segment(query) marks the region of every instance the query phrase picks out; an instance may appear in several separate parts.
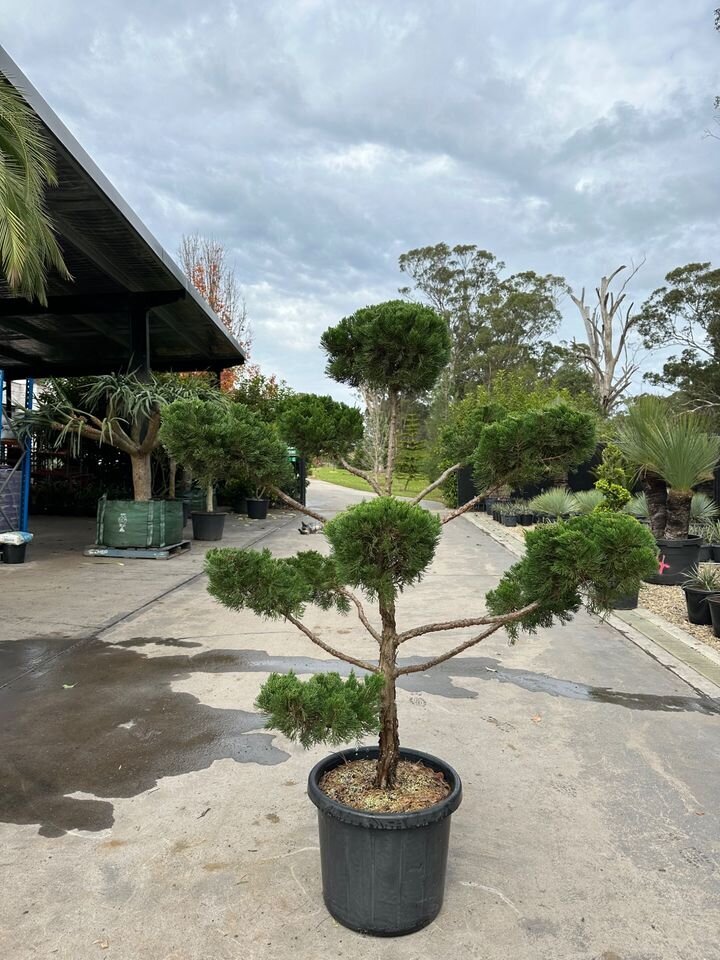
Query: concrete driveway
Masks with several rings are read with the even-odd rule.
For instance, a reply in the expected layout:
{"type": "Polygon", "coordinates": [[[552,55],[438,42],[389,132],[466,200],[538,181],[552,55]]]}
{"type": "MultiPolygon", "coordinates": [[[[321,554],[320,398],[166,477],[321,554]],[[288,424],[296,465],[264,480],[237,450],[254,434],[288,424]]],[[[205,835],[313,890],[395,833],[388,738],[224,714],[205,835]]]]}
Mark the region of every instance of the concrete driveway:
{"type": "MultiPolygon", "coordinates": [[[[314,809],[305,796],[306,772],[327,750],[304,751],[263,728],[253,704],[260,682],[272,670],[344,669],[286,625],[226,611],[207,596],[197,549],[191,559],[134,562],[124,600],[112,589],[113,609],[90,604],[84,625],[73,598],[94,596],[109,576],[102,564],[66,559],[55,576],[68,578],[64,595],[56,589],[52,564],[38,543],[35,567],[15,568],[12,577],[35,602],[30,622],[10,612],[8,634],[0,641],[2,739],[0,817],[3,905],[0,915],[0,956],[12,960],[41,957],[182,960],[352,958],[412,960],[432,956],[526,960],[720,960],[720,704],[682,681],[612,628],[582,613],[572,624],[524,639],[510,648],[502,634],[432,672],[405,677],[399,696],[402,741],[449,760],[464,778],[464,801],[453,820],[446,904],[436,924],[411,937],[387,941],[361,937],[335,924],[322,906],[314,809]]],[[[424,582],[399,602],[401,623],[408,625],[483,610],[483,594],[513,560],[505,550],[464,518],[448,525],[436,560],[424,582]]],[[[300,537],[297,518],[285,513],[262,526],[233,520],[229,543],[257,541],[281,555],[324,545],[321,537],[300,537]]],[[[308,623],[326,629],[332,643],[368,657],[374,652],[355,620],[309,611],[308,623]]],[[[310,501],[328,514],[361,497],[352,492],[314,482],[310,501]]],[[[410,643],[404,656],[415,659],[446,648],[449,638],[437,635],[410,643]]]]}

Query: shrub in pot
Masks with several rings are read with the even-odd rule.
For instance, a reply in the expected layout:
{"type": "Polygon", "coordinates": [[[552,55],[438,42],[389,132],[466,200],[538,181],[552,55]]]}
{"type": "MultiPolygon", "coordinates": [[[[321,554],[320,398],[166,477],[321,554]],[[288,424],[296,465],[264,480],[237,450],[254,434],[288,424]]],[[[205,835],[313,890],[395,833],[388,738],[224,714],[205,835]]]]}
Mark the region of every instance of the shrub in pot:
{"type": "MultiPolygon", "coordinates": [[[[323,523],[331,554],[308,551],[277,559],[267,550],[210,550],[206,563],[211,594],[230,609],[248,609],[265,618],[286,619],[326,653],[361,671],[362,676],[322,673],[304,681],[293,674],[269,676],[256,703],[268,715],[267,725],[306,747],[319,743],[338,745],[378,733],[378,745],[343,750],[318,763],[310,774],[308,792],[318,811],[324,899],[333,916],[350,928],[382,936],[409,933],[432,921],[442,904],[451,815],[462,799],[459,775],[444,761],[399,744],[396,681],[409,673],[429,670],[477,644],[503,627],[512,635],[569,619],[584,599],[592,609],[607,609],[617,592],[628,589],[655,566],[655,547],[650,533],[628,516],[598,513],[544,526],[527,534],[527,553],[486,597],[488,611],[447,622],[400,627],[395,609],[399,595],[419,581],[432,561],[443,526],[474,507],[473,500],[441,517],[418,506],[437,481],[409,502],[392,497],[392,472],[381,496],[351,507],[330,521],[309,509],[303,511],[323,523]],[[305,612],[309,606],[355,614],[377,647],[377,659],[339,648],[306,621],[305,612]],[[400,646],[414,639],[453,629],[478,627],[479,633],[418,663],[398,662],[400,646]],[[414,808],[396,804],[409,776],[422,779],[424,794],[414,808]]],[[[425,307],[391,303],[361,311],[324,335],[330,371],[339,381],[384,391],[391,416],[401,394],[411,397],[430,389],[449,356],[446,322],[425,307]]],[[[595,445],[594,418],[563,405],[486,424],[471,455],[479,498],[504,483],[521,484],[583,461],[595,445]]],[[[318,428],[317,443],[337,435],[331,413],[318,428]]]]}
{"type": "Polygon", "coordinates": [[[711,616],[708,601],[710,597],[720,595],[720,571],[713,567],[695,565],[683,582],[683,590],[685,594],[688,619],[690,623],[707,625],[711,623],[711,616]]]}
{"type": "Polygon", "coordinates": [[[529,505],[533,512],[548,517],[556,519],[560,517],[566,517],[575,512],[577,508],[577,504],[574,495],[567,489],[563,487],[553,487],[539,494],[531,500],[529,505]]]}
{"type": "Polygon", "coordinates": [[[706,421],[699,414],[687,413],[673,415],[664,399],[656,397],[644,397],[631,404],[617,431],[617,444],[645,487],[651,527],[657,541],[660,553],[658,571],[648,579],[652,583],[679,584],[698,561],[701,540],[689,534],[690,515],[693,496],[693,487],[712,478],[720,456],[720,437],[706,433],[706,421]]]}

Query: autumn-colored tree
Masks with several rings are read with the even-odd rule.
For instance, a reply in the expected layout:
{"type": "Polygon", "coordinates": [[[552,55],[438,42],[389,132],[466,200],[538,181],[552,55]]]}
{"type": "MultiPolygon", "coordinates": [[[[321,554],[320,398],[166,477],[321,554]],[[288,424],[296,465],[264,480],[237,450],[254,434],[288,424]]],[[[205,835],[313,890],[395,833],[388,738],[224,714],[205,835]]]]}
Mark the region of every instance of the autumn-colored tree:
{"type": "MultiPolygon", "coordinates": [[[[233,336],[237,339],[247,354],[251,344],[251,333],[244,299],[233,267],[228,261],[225,247],[218,240],[203,237],[197,234],[183,235],[179,253],[183,271],[233,336]]],[[[222,391],[231,391],[237,384],[239,367],[222,370],[220,384],[222,391]]]]}

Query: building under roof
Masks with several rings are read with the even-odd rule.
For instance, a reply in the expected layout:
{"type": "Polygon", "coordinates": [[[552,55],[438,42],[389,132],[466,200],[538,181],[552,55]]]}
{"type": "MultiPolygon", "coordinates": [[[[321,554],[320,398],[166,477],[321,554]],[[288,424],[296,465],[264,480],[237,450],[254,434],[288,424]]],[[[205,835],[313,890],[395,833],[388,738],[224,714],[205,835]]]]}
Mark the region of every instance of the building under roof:
{"type": "Polygon", "coordinates": [[[219,370],[245,362],[242,348],[173,261],[4,50],[0,46],[0,73],[18,89],[39,119],[55,151],[58,186],[47,191],[47,203],[72,280],[49,276],[48,307],[12,296],[0,285],[0,366],[6,381],[53,376],[89,375],[149,366],[155,370],[219,370]]]}

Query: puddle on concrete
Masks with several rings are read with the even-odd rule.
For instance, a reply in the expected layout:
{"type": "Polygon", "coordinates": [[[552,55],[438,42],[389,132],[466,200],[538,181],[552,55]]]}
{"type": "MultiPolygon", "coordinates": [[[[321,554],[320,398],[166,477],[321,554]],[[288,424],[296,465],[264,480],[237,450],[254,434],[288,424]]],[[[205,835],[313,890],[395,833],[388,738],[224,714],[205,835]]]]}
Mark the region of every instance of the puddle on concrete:
{"type": "MultiPolygon", "coordinates": [[[[111,827],[114,821],[113,804],[104,798],[136,796],[152,788],[161,777],[174,776],[209,767],[215,760],[229,758],[241,763],[278,764],[289,755],[273,745],[273,734],[261,732],[263,719],[258,713],[209,707],[188,693],[172,691],[171,684],[198,671],[212,671],[216,667],[206,653],[197,664],[185,654],[153,658],[131,649],[89,641],[43,667],[20,677],[0,693],[0,727],[3,731],[0,752],[0,821],[38,825],[43,836],[58,836],[72,829],[96,831],[111,827]]],[[[23,641],[0,642],[0,663],[12,661],[16,668],[39,659],[41,641],[30,641],[32,661],[23,660],[19,650],[23,641]]],[[[45,648],[45,655],[53,657],[57,644],[54,638],[45,648]]]]}
{"type": "MultiPolygon", "coordinates": [[[[42,836],[58,836],[71,829],[98,831],[114,823],[113,805],[106,798],[135,796],[152,788],[160,778],[208,768],[215,760],[229,758],[241,763],[278,764],[289,756],[273,745],[273,733],[259,732],[263,721],[257,713],[209,707],[190,694],[171,690],[171,683],[198,673],[258,673],[295,671],[298,675],[334,669],[346,675],[351,668],[346,663],[306,657],[278,657],[261,650],[208,650],[192,654],[179,653],[150,657],[135,648],[151,644],[174,647],[183,641],[148,636],[112,645],[89,639],[62,656],[54,656],[64,647],[59,637],[0,643],[0,663],[20,676],[0,694],[0,723],[2,727],[0,821],[39,824],[42,836]]],[[[511,684],[531,692],[582,701],[610,704],[628,709],[664,712],[691,712],[720,715],[720,701],[700,696],[663,696],[614,690],[560,679],[540,673],[503,667],[497,659],[484,657],[458,657],[429,671],[402,676],[398,684],[405,690],[450,698],[475,699],[479,693],[462,685],[462,677],[511,684]]],[[[421,663],[421,658],[407,658],[401,664],[421,663]]]]}

